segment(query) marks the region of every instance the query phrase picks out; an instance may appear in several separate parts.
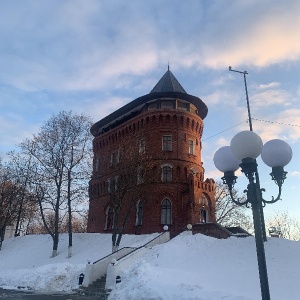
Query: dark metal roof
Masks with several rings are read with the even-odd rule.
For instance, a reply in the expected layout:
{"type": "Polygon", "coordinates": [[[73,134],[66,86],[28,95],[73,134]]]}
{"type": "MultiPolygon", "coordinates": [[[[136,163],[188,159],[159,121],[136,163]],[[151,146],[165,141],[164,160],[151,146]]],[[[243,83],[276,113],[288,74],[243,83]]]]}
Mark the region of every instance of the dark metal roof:
{"type": "Polygon", "coordinates": [[[151,91],[150,93],[163,92],[174,92],[187,93],[172,73],[168,67],[168,70],[159,81],[151,91]]]}
{"type": "Polygon", "coordinates": [[[206,105],[200,98],[187,94],[170,70],[168,70],[163,76],[160,80],[155,86],[150,93],[140,97],[130,102],[112,113],[94,124],[91,128],[91,133],[95,136],[97,136],[100,130],[107,131],[111,125],[113,127],[116,125],[120,124],[129,119],[139,114],[144,104],[152,100],[166,98],[170,98],[179,99],[187,101],[191,103],[196,107],[198,111],[198,115],[203,119],[206,117],[208,110],[206,105]]]}

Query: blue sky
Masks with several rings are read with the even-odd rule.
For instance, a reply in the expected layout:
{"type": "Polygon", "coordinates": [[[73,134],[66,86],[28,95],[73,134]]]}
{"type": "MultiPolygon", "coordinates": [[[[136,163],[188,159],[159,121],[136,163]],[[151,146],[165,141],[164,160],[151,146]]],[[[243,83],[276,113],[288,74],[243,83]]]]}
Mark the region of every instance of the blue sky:
{"type": "MultiPolygon", "coordinates": [[[[300,216],[300,185],[300,106],[299,102],[300,92],[300,2],[296,0],[289,1],[269,0],[260,1],[252,0],[237,1],[229,0],[151,0],[133,0],[129,1],[113,0],[80,0],[8,1],[0,0],[0,150],[2,154],[12,149],[25,138],[37,132],[45,121],[62,110],[88,114],[95,122],[132,100],[149,92],[167,70],[168,61],[172,72],[188,93],[199,97],[207,104],[209,112],[204,121],[205,127],[203,138],[203,160],[207,177],[218,179],[223,175],[215,169],[212,160],[215,151],[221,146],[226,145],[237,132],[248,129],[244,84],[242,75],[228,71],[229,64],[235,69],[248,71],[247,81],[254,129],[265,142],[273,138],[285,139],[292,147],[294,154],[293,161],[285,168],[289,173],[283,189],[282,201],[266,207],[265,212],[268,217],[276,209],[288,210],[290,214],[300,216]]],[[[259,167],[262,187],[266,188],[265,198],[269,199],[278,192],[269,175],[270,171],[259,159],[259,167]]],[[[239,179],[238,188],[242,191],[246,186],[245,179],[239,179]]]]}

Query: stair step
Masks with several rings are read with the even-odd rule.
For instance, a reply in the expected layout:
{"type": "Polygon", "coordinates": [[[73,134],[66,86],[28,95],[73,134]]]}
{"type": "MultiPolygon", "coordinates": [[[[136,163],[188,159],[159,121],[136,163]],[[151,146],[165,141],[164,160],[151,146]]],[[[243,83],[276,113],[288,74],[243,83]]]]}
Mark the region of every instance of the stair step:
{"type": "Polygon", "coordinates": [[[97,296],[97,299],[102,300],[106,300],[108,297],[109,293],[105,288],[106,279],[106,275],[98,279],[93,283],[87,287],[80,286],[78,293],[83,296],[97,296]]]}

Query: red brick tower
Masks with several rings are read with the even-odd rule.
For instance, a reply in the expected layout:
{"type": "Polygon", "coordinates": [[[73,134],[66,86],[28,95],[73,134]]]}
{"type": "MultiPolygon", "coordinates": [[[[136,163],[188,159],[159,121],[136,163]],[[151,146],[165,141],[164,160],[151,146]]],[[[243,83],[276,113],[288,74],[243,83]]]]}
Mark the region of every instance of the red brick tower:
{"type": "MultiPolygon", "coordinates": [[[[112,191],[117,188],[117,181],[122,174],[121,163],[129,155],[126,149],[137,147],[140,154],[151,153],[147,157],[154,174],[152,180],[143,182],[143,190],[139,197],[135,199],[124,232],[134,234],[158,232],[163,231],[164,225],[168,225],[171,232],[175,234],[186,229],[187,224],[193,224],[215,222],[214,180],[210,179],[204,180],[204,170],[201,159],[203,120],[207,114],[207,107],[200,98],[187,94],[170,70],[169,68],[150,93],[134,100],[93,125],[90,132],[94,135],[93,145],[94,157],[92,178],[90,182],[90,198],[88,222],[88,232],[111,232],[113,224],[113,210],[111,202],[112,191]]],[[[122,206],[128,209],[133,200],[128,195],[122,206]]],[[[129,209],[125,210],[120,213],[120,221],[129,209]]],[[[137,186],[140,184],[137,178],[137,186]]]]}

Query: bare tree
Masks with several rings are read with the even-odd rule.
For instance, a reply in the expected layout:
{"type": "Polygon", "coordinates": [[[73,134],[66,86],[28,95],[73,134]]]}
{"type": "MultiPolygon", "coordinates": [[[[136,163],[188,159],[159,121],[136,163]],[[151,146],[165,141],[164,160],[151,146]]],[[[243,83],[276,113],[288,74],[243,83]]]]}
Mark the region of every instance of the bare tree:
{"type": "MultiPolygon", "coordinates": [[[[243,227],[246,231],[253,231],[252,227],[253,227],[250,216],[246,215],[246,206],[240,206],[236,204],[232,201],[228,189],[222,182],[218,181],[215,184],[215,189],[216,211],[216,221],[220,224],[225,227],[235,226],[239,226],[243,227]]],[[[235,198],[240,198],[244,199],[247,195],[243,194],[241,196],[235,188],[232,193],[235,198]]]]}
{"type": "Polygon", "coordinates": [[[62,214],[67,211],[69,219],[69,256],[71,256],[72,240],[72,205],[85,194],[83,190],[86,189],[88,177],[87,178],[88,170],[87,166],[89,157],[89,148],[88,148],[90,137],[89,129],[91,123],[88,117],[84,115],[74,115],[70,112],[61,111],[58,115],[51,118],[43,125],[39,133],[31,139],[27,139],[21,144],[21,148],[25,154],[32,157],[31,177],[35,195],[40,209],[42,220],[47,231],[51,236],[53,240],[52,258],[58,254],[59,230],[59,224],[62,214]],[[48,210],[52,210],[54,214],[54,222],[53,226],[47,222],[46,213],[48,210]]]}
{"type": "Polygon", "coordinates": [[[16,221],[15,228],[15,236],[20,236],[21,230],[25,231],[25,228],[30,221],[38,211],[34,195],[30,191],[30,182],[31,156],[27,156],[13,151],[8,154],[9,159],[6,164],[6,168],[10,170],[15,183],[22,188],[23,193],[21,194],[19,204],[16,221]]]}
{"type": "Polygon", "coordinates": [[[273,216],[268,219],[266,223],[269,230],[270,231],[274,230],[282,237],[290,240],[294,240],[299,241],[300,239],[300,223],[297,219],[290,216],[288,212],[289,211],[276,211],[273,215],[273,216]]]}
{"type": "Polygon", "coordinates": [[[121,157],[118,158],[118,172],[113,180],[109,182],[110,188],[110,204],[113,210],[112,223],[112,253],[118,250],[126,224],[128,221],[137,202],[137,200],[141,198],[144,189],[147,184],[153,180],[151,155],[149,150],[146,154],[145,140],[146,140],[142,134],[137,134],[132,137],[131,143],[121,146],[119,154],[121,157]]]}
{"type": "MultiPolygon", "coordinates": [[[[32,220],[32,221],[27,227],[27,234],[46,234],[48,233],[44,225],[44,223],[40,215],[39,216],[32,220]]],[[[87,222],[87,216],[83,217],[83,216],[77,214],[73,214],[72,217],[72,223],[73,233],[82,233],[86,232],[87,222]]],[[[47,223],[51,230],[52,231],[54,230],[55,216],[53,212],[54,211],[46,211],[44,214],[45,219],[47,223]]],[[[59,233],[68,233],[69,229],[68,218],[66,217],[59,220],[59,233]]]]}
{"type": "Polygon", "coordinates": [[[0,166],[0,251],[3,243],[6,226],[11,225],[16,221],[17,216],[22,196],[24,192],[23,188],[15,183],[8,169],[1,165],[0,166]]]}

